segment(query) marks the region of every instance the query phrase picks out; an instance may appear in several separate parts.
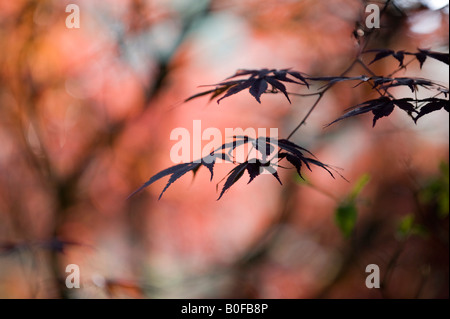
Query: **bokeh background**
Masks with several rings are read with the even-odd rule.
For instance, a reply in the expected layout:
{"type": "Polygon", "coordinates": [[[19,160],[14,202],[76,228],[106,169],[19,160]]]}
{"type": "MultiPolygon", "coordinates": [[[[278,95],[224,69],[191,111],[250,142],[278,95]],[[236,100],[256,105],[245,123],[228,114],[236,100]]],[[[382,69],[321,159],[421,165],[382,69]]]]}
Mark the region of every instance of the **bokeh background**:
{"type": "MultiPolygon", "coordinates": [[[[201,120],[202,128],[279,128],[279,137],[287,137],[313,104],[314,97],[291,96],[292,105],[280,94],[264,94],[260,105],[245,91],[215,104],[202,97],[183,104],[184,99],[203,90],[200,85],[217,83],[241,68],[290,68],[317,76],[339,75],[350,63],[359,49],[353,32],[363,16],[366,2],[355,0],[226,0],[190,0],[30,1],[0,1],[0,298],[449,298],[448,178],[449,118],[444,109],[424,117],[415,125],[405,113],[397,110],[371,128],[371,116],[358,116],[324,129],[324,125],[339,117],[345,109],[375,96],[369,87],[343,83],[328,91],[307,122],[291,140],[313,152],[322,162],[338,167],[347,180],[333,179],[319,167],[304,174],[308,182],[299,181],[293,169],[280,171],[284,186],[267,174],[246,185],[245,178],[232,187],[219,202],[216,185],[233,166],[229,164],[217,165],[212,183],[207,170],[201,169],[194,179],[188,174],[169,188],[159,202],[158,197],[167,180],[159,181],[127,201],[127,195],[159,171],[172,165],[170,132],[179,126],[192,132],[193,120],[201,120]],[[347,239],[336,226],[335,215],[363,175],[371,178],[356,200],[358,215],[354,233],[347,239]],[[78,264],[81,272],[81,289],[65,289],[67,264],[78,264]],[[369,289],[365,286],[367,264],[380,266],[382,289],[369,289]],[[80,29],[67,29],[65,7],[72,2],[80,7],[80,29]]],[[[448,1],[403,1],[393,1],[384,14],[380,31],[372,37],[369,48],[415,51],[418,47],[448,53],[448,1]]],[[[414,62],[396,76],[417,76],[431,79],[448,87],[449,66],[428,58],[422,69],[414,62]]],[[[371,65],[372,72],[387,75],[399,66],[395,59],[387,58],[371,65]]],[[[396,94],[412,98],[410,90],[398,89],[396,94]]],[[[292,92],[309,93],[305,88],[289,87],[292,92]]],[[[362,68],[354,68],[352,75],[367,74],[362,68]]],[[[368,64],[373,56],[363,57],[368,64]]]]}

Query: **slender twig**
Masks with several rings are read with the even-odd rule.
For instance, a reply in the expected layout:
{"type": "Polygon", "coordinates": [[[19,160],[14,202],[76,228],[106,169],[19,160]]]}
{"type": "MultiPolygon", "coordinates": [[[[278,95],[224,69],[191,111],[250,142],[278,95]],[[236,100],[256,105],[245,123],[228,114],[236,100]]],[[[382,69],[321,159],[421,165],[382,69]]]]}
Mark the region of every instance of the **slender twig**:
{"type": "Polygon", "coordinates": [[[407,68],[407,66],[411,64],[414,60],[415,62],[415,58],[412,59],[405,64],[400,67],[387,76],[388,77],[390,78],[391,77],[396,74],[402,70],[407,68]]]}
{"type": "MultiPolygon", "coordinates": [[[[330,83],[328,86],[321,91],[317,93],[318,97],[311,107],[310,108],[307,113],[300,122],[291,132],[288,136],[287,139],[288,140],[295,134],[302,125],[306,123],[306,121],[314,110],[322,98],[325,93],[331,88],[333,87],[335,83],[330,83]]],[[[356,59],[354,59],[350,66],[346,68],[346,70],[339,75],[340,77],[344,76],[353,69],[354,65],[357,63],[358,59],[357,57],[356,59]]]]}
{"type": "Polygon", "coordinates": [[[405,247],[406,240],[402,241],[398,247],[389,261],[387,266],[386,267],[383,278],[381,279],[380,286],[380,291],[383,297],[384,298],[388,298],[387,292],[387,288],[388,282],[391,276],[401,254],[404,250],[404,245],[405,247]]]}
{"type": "Polygon", "coordinates": [[[319,187],[316,185],[307,180],[303,183],[303,184],[326,196],[333,200],[337,203],[339,202],[339,200],[336,196],[324,189],[319,187]]]}
{"type": "Polygon", "coordinates": [[[296,132],[306,121],[315,108],[318,104],[322,98],[324,94],[328,89],[332,87],[333,84],[332,84],[326,88],[322,91],[320,92],[318,97],[307,113],[301,121],[288,136],[287,139],[288,141],[296,132]]]}
{"type": "MultiPolygon", "coordinates": [[[[349,72],[350,72],[357,63],[359,64],[374,77],[375,75],[365,64],[360,58],[363,52],[367,46],[374,31],[370,31],[367,35],[363,44],[358,51],[357,55],[348,68],[338,76],[340,77],[344,76],[349,72]]],[[[314,110],[322,98],[325,93],[332,87],[333,87],[335,83],[330,83],[326,88],[321,91],[313,94],[319,96],[307,113],[297,126],[290,133],[287,138],[289,140],[298,130],[302,125],[306,123],[306,121],[314,110]]],[[[380,12],[380,16],[386,11],[392,0],[387,0],[384,5],[380,12]]],[[[382,93],[377,90],[380,95],[384,95],[382,93]]],[[[388,92],[385,93],[389,94],[388,92]]]]}
{"type": "Polygon", "coordinates": [[[304,97],[308,97],[320,95],[320,92],[306,94],[302,94],[298,93],[287,92],[288,95],[291,95],[304,97]]]}

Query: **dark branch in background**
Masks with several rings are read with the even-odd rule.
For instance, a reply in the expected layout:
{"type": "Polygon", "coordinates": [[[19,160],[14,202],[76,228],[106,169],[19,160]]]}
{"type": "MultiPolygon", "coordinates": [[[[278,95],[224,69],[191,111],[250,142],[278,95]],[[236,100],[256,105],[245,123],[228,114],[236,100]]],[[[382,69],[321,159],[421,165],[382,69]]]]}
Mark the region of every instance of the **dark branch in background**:
{"type": "MultiPolygon", "coordinates": [[[[24,93],[18,94],[21,100],[19,104],[24,106],[25,114],[23,119],[18,115],[19,130],[17,134],[17,139],[20,143],[30,166],[41,176],[40,180],[45,184],[45,188],[54,202],[53,219],[49,238],[57,238],[65,221],[68,208],[75,204],[76,199],[74,195],[79,182],[98,155],[113,145],[118,140],[129,124],[141,117],[152,99],[156,97],[163,87],[166,79],[171,70],[170,66],[176,53],[195,23],[209,14],[209,5],[194,14],[187,16],[183,21],[181,30],[172,50],[167,56],[159,57],[157,73],[149,87],[144,88],[145,100],[143,110],[132,119],[120,120],[109,124],[109,130],[98,131],[88,143],[83,156],[79,161],[75,162],[72,170],[64,175],[58,174],[51,159],[47,154],[38,116],[35,109],[35,103],[38,99],[40,92],[52,85],[51,83],[36,83],[28,70],[29,66],[26,62],[29,54],[27,50],[40,34],[31,26],[26,35],[25,44],[21,50],[21,57],[18,61],[16,74],[24,80],[23,89],[24,93]],[[29,122],[33,127],[41,148],[42,156],[36,156],[25,136],[26,126],[29,122]]],[[[60,284],[61,272],[60,255],[63,248],[56,249],[49,249],[50,254],[47,262],[54,281],[54,285],[57,289],[58,297],[68,298],[66,286],[60,284]]],[[[37,8],[37,2],[31,1],[25,4],[18,15],[16,24],[24,24],[37,8]]],[[[25,243],[36,239],[27,237],[31,232],[24,230],[17,236],[24,237],[25,243]]],[[[7,250],[8,245],[0,246],[0,250],[14,251],[14,244],[7,250]]],[[[14,219],[20,218],[18,214],[10,217],[14,219]]],[[[121,45],[120,34],[116,42],[121,45]]],[[[18,244],[19,249],[24,245],[18,244]]],[[[14,225],[20,223],[14,221],[14,225]]],[[[34,250],[28,250],[31,254],[34,250]]]]}
{"type": "Polygon", "coordinates": [[[161,57],[158,59],[157,72],[152,85],[145,89],[146,105],[150,102],[163,87],[170,71],[170,66],[173,59],[178,50],[178,48],[182,45],[193,26],[196,23],[205,17],[210,13],[210,8],[207,4],[202,10],[194,13],[185,18],[182,22],[181,31],[178,36],[175,42],[171,51],[167,56],[161,57]]]}

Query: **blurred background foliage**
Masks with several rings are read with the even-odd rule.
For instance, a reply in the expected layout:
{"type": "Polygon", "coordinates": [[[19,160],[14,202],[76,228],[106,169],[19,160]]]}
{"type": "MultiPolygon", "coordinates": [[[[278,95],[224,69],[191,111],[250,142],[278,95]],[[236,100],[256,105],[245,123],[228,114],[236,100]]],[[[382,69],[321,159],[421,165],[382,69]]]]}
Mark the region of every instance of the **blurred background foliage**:
{"type": "MultiPolygon", "coordinates": [[[[225,164],[217,167],[215,183],[209,183],[208,171],[200,170],[194,181],[186,177],[168,190],[162,200],[156,201],[164,182],[159,182],[127,202],[127,195],[154,174],[170,165],[170,131],[177,126],[192,130],[192,120],[201,119],[203,127],[279,128],[279,137],[286,137],[308,111],[312,98],[293,97],[291,106],[279,95],[263,95],[261,106],[248,94],[235,95],[218,105],[200,99],[183,104],[182,100],[198,91],[198,85],[216,83],[241,68],[291,68],[317,76],[339,75],[353,59],[359,47],[353,33],[364,20],[364,6],[370,2],[355,0],[238,0],[171,0],[51,1],[0,1],[0,244],[0,298],[448,298],[449,245],[448,226],[449,196],[448,172],[449,114],[435,111],[415,125],[400,111],[371,128],[370,117],[356,117],[323,130],[323,125],[338,117],[345,108],[359,103],[373,94],[369,87],[338,84],[329,91],[292,141],[311,150],[321,161],[341,168],[348,181],[335,179],[319,169],[305,175],[308,182],[296,180],[294,169],[282,173],[283,187],[266,175],[248,185],[241,181],[218,202],[214,186],[231,168],[225,164]],[[80,265],[82,288],[68,290],[64,285],[66,264],[80,265]],[[366,265],[378,264],[382,275],[380,290],[365,288],[366,265]],[[70,2],[80,6],[81,28],[66,29],[66,7],[70,2]]],[[[372,38],[369,49],[381,48],[414,51],[419,47],[448,53],[448,1],[393,0],[383,17],[381,30],[372,38]]],[[[397,75],[426,77],[448,86],[448,66],[428,59],[422,70],[414,63],[397,75]]],[[[396,59],[385,59],[370,66],[376,74],[388,74],[398,66],[396,59]]],[[[397,95],[410,96],[409,90],[398,89],[397,95]]],[[[365,74],[364,69],[355,68],[354,75],[365,74]]]]}

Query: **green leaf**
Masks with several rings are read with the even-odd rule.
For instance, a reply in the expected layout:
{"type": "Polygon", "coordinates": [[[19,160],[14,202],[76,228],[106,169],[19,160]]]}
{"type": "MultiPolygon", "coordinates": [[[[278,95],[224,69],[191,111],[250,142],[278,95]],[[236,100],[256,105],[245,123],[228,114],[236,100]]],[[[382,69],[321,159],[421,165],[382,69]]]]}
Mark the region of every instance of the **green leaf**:
{"type": "Polygon", "coordinates": [[[409,214],[404,217],[401,220],[398,226],[397,230],[397,234],[398,234],[400,238],[405,238],[409,235],[414,224],[414,216],[411,214],[409,214]]]}
{"type": "Polygon", "coordinates": [[[426,205],[435,206],[439,217],[442,218],[446,218],[449,214],[449,167],[448,163],[442,162],[440,165],[440,175],[432,179],[427,183],[425,187],[420,190],[419,196],[421,203],[426,205]]]}
{"type": "Polygon", "coordinates": [[[413,235],[417,235],[423,237],[427,236],[427,230],[423,225],[416,223],[415,219],[413,214],[409,214],[404,217],[401,220],[398,226],[397,230],[397,234],[400,238],[401,239],[406,239],[410,236],[413,235]]]}
{"type": "Polygon", "coordinates": [[[440,180],[441,185],[440,189],[439,208],[439,213],[440,217],[444,218],[448,216],[449,214],[449,181],[450,177],[449,172],[449,164],[441,161],[440,168],[442,174],[440,180]]]}
{"type": "Polygon", "coordinates": [[[303,178],[298,174],[293,174],[294,181],[298,183],[298,184],[305,185],[309,185],[310,183],[310,182],[307,177],[303,177],[303,178]]]}
{"type": "Polygon", "coordinates": [[[352,202],[344,202],[340,204],[337,208],[335,212],[335,221],[340,230],[345,238],[349,238],[353,232],[356,224],[357,216],[357,209],[355,204],[352,200],[352,202]]]}
{"type": "Polygon", "coordinates": [[[353,201],[354,201],[368,183],[370,181],[371,177],[370,175],[366,173],[360,177],[353,188],[351,193],[350,194],[350,200],[353,201]]]}
{"type": "Polygon", "coordinates": [[[345,200],[342,201],[338,206],[335,211],[335,221],[341,232],[345,238],[349,238],[352,234],[356,225],[357,220],[358,210],[356,206],[356,200],[359,195],[366,185],[367,185],[371,178],[369,174],[364,174],[358,179],[350,193],[345,200]]]}

